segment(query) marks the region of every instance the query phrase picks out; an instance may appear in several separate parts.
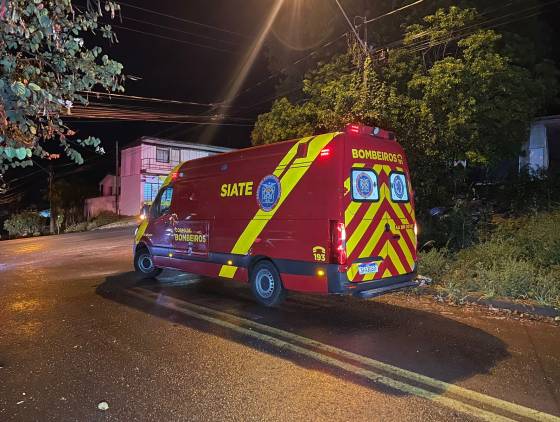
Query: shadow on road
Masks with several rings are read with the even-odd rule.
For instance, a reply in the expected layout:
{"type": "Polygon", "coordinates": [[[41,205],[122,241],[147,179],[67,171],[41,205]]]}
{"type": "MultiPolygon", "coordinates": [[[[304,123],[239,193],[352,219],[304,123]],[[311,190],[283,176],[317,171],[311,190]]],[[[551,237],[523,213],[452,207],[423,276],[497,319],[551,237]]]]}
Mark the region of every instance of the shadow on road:
{"type": "MultiPolygon", "coordinates": [[[[358,300],[351,297],[317,296],[293,294],[278,308],[264,308],[256,304],[252,298],[248,285],[220,280],[192,277],[181,282],[159,282],[155,280],[142,280],[135,274],[131,272],[107,277],[104,283],[97,287],[97,293],[103,297],[167,320],[173,324],[179,324],[228,339],[284,359],[289,359],[298,365],[334,374],[371,388],[372,384],[307,358],[281,350],[235,332],[182,314],[166,307],[165,303],[175,299],[220,311],[303,336],[348,351],[443,381],[453,383],[490,371],[499,361],[509,357],[505,344],[499,339],[481,330],[432,312],[412,309],[379,302],[358,300]],[[130,294],[131,289],[155,293],[166,300],[144,300],[130,294]]],[[[402,394],[389,389],[378,388],[393,394],[402,394]]]]}

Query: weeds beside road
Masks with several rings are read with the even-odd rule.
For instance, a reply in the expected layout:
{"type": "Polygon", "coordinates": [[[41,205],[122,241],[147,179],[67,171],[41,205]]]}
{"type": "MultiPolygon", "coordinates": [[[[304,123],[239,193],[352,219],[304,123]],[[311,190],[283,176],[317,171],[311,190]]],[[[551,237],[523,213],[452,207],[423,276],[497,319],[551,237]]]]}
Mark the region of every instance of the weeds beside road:
{"type": "Polygon", "coordinates": [[[421,274],[431,277],[437,289],[451,298],[458,300],[473,294],[480,294],[488,298],[505,297],[515,299],[528,299],[542,304],[560,308],[560,210],[512,219],[494,219],[491,230],[483,235],[479,243],[455,252],[445,248],[436,248],[420,253],[419,269],[421,274]]]}

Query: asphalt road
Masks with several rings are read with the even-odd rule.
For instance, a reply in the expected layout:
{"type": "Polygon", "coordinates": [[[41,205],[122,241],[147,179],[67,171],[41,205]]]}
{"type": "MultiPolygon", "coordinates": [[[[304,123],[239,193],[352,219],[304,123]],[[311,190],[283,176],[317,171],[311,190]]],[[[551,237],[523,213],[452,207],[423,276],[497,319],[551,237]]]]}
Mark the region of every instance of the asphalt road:
{"type": "Polygon", "coordinates": [[[342,297],[325,297],[294,294],[278,309],[265,309],[255,304],[247,285],[166,272],[156,281],[142,281],[131,271],[132,230],[114,230],[0,242],[0,421],[195,420],[343,420],[347,421],[560,420],[560,327],[552,323],[515,319],[501,314],[434,303],[433,299],[402,294],[366,301],[342,297]],[[100,401],[108,403],[108,410],[98,410],[100,401]]]}

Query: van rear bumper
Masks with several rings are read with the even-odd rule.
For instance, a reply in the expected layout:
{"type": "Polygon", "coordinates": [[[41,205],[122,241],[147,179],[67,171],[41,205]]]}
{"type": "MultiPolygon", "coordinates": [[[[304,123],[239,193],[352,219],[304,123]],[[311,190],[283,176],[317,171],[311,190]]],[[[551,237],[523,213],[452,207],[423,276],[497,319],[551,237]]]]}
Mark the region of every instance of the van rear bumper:
{"type": "Polygon", "coordinates": [[[402,275],[383,278],[376,280],[360,282],[350,282],[345,273],[340,273],[333,268],[328,271],[328,292],[332,294],[339,294],[352,295],[363,298],[369,298],[378,296],[387,293],[407,288],[417,287],[422,285],[423,281],[417,279],[417,274],[416,270],[410,273],[402,275]]]}

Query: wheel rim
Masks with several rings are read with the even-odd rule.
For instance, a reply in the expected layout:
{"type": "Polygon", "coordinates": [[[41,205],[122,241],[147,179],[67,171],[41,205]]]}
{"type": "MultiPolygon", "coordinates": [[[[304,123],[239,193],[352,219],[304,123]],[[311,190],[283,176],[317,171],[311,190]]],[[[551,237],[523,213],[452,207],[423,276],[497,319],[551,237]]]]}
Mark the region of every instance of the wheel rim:
{"type": "Polygon", "coordinates": [[[138,261],[138,265],[141,271],[147,273],[151,272],[153,270],[154,266],[153,261],[151,255],[147,254],[143,254],[139,256],[138,261]]]}
{"type": "Polygon", "coordinates": [[[258,271],[256,277],[255,287],[257,292],[260,297],[265,298],[269,298],[273,295],[275,287],[275,282],[274,277],[270,270],[263,268],[258,271]]]}

